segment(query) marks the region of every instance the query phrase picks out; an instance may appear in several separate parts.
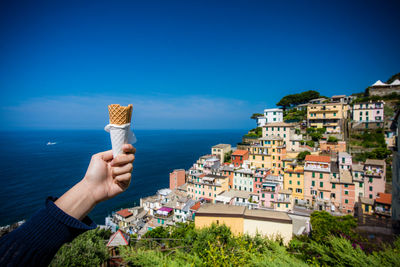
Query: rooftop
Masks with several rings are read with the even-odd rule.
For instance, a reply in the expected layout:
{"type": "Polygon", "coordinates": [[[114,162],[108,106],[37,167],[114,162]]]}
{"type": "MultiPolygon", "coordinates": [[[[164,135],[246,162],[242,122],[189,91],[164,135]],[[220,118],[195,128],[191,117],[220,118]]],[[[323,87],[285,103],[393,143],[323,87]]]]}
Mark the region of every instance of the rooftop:
{"type": "Polygon", "coordinates": [[[234,215],[243,215],[245,210],[245,206],[238,206],[221,204],[217,203],[218,204],[205,204],[202,206],[200,208],[196,214],[196,215],[204,213],[226,214],[234,215]]]}
{"type": "Polygon", "coordinates": [[[212,147],[213,148],[219,148],[224,149],[225,148],[229,148],[232,146],[229,144],[219,144],[212,147]]]}
{"type": "Polygon", "coordinates": [[[231,156],[243,156],[249,152],[246,150],[237,150],[231,154],[233,155],[231,156]]]}
{"type": "Polygon", "coordinates": [[[345,170],[341,169],[340,172],[340,183],[346,184],[350,184],[354,183],[352,181],[352,176],[349,170],[345,170]]]}
{"type": "Polygon", "coordinates": [[[353,171],[362,172],[364,171],[364,167],[363,165],[358,163],[359,164],[352,164],[352,169],[353,171]]]}
{"type": "Polygon", "coordinates": [[[294,123],[278,122],[271,122],[273,123],[269,123],[263,126],[264,127],[294,127],[298,124],[294,123]]]}
{"type": "Polygon", "coordinates": [[[373,205],[374,204],[374,200],[372,199],[371,199],[364,197],[360,197],[360,202],[363,204],[373,205]]]}
{"type": "Polygon", "coordinates": [[[240,190],[232,190],[232,189],[228,191],[224,191],[224,192],[218,195],[231,198],[238,197],[248,199],[250,196],[251,192],[244,191],[240,190]]]}
{"type": "Polygon", "coordinates": [[[307,161],[320,162],[330,163],[331,161],[330,156],[326,156],[312,155],[306,155],[306,156],[305,160],[307,161]]]}
{"type": "Polygon", "coordinates": [[[271,135],[257,139],[263,141],[267,140],[265,141],[276,140],[283,140],[283,138],[278,136],[272,135],[271,135]]]}
{"type": "Polygon", "coordinates": [[[126,218],[133,215],[134,214],[127,209],[122,209],[124,210],[117,211],[116,213],[121,216],[125,218],[126,218]]]}
{"type": "Polygon", "coordinates": [[[378,203],[389,205],[391,205],[392,199],[392,195],[387,193],[378,193],[378,196],[375,201],[378,203]]]}
{"type": "Polygon", "coordinates": [[[272,211],[268,210],[252,209],[246,209],[244,213],[245,217],[256,218],[265,219],[273,221],[277,220],[282,221],[286,221],[287,223],[291,223],[292,221],[290,217],[284,212],[272,211]]]}
{"type": "Polygon", "coordinates": [[[365,163],[365,165],[374,165],[383,166],[385,165],[385,161],[383,160],[371,159],[367,159],[365,163]]]}

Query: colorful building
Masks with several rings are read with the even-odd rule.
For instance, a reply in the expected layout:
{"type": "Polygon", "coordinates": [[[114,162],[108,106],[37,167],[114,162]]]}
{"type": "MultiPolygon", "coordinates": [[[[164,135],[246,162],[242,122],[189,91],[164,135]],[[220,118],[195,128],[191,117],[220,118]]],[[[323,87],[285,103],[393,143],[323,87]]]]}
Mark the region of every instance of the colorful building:
{"type": "Polygon", "coordinates": [[[385,192],[386,178],[386,162],[383,160],[367,159],[364,165],[365,187],[365,197],[372,199],[376,199],[378,193],[385,192]]]}
{"type": "Polygon", "coordinates": [[[257,168],[265,168],[270,169],[272,174],[277,175],[283,174],[283,166],[282,162],[286,155],[286,148],[282,137],[274,136],[268,136],[259,138],[259,143],[255,145],[251,145],[250,148],[249,161],[251,166],[257,168]]]}
{"type": "Polygon", "coordinates": [[[229,153],[230,153],[231,149],[231,145],[229,144],[220,144],[213,146],[211,149],[211,154],[217,156],[220,160],[221,163],[224,163],[225,161],[225,155],[229,153]]]}
{"type": "Polygon", "coordinates": [[[252,170],[248,169],[242,169],[244,168],[240,169],[234,170],[233,187],[236,190],[242,190],[244,191],[253,192],[254,186],[253,181],[254,183],[254,175],[252,170]]]}
{"type": "Polygon", "coordinates": [[[376,124],[376,127],[383,127],[384,123],[384,104],[386,104],[382,101],[380,101],[374,102],[370,101],[370,102],[357,103],[353,105],[352,112],[352,120],[358,124],[362,124],[364,129],[365,128],[370,128],[368,124],[376,124]]]}
{"type": "Polygon", "coordinates": [[[291,165],[286,166],[284,173],[284,189],[292,191],[292,197],[296,200],[304,200],[304,167],[302,166],[298,166],[293,164],[289,164],[291,165]]]}
{"type": "Polygon", "coordinates": [[[236,167],[241,167],[241,166],[243,163],[243,161],[248,160],[249,156],[249,152],[246,150],[237,150],[232,153],[231,158],[232,164],[236,167]]]}
{"type": "Polygon", "coordinates": [[[344,121],[348,116],[348,105],[341,103],[323,103],[321,104],[312,104],[308,105],[307,110],[307,117],[308,127],[317,128],[325,128],[327,133],[342,133],[344,126],[344,121]]]}
{"type": "Polygon", "coordinates": [[[206,204],[201,207],[196,214],[195,221],[195,227],[198,228],[208,227],[214,224],[222,225],[223,224],[229,227],[234,235],[239,235],[248,234],[252,236],[259,234],[271,238],[281,237],[286,245],[291,240],[293,233],[293,226],[291,218],[284,212],[249,209],[243,206],[236,206],[220,204],[206,204]]]}
{"type": "Polygon", "coordinates": [[[197,174],[193,174],[189,176],[187,183],[188,185],[187,190],[188,194],[192,199],[197,200],[204,200],[208,202],[214,202],[217,195],[221,194],[220,193],[229,189],[229,179],[227,176],[223,176],[210,174],[209,175],[203,174],[199,175],[197,174]]]}
{"type": "Polygon", "coordinates": [[[321,210],[325,210],[331,208],[327,205],[330,201],[331,183],[330,185],[331,167],[331,160],[329,156],[307,155],[305,159],[304,172],[304,197],[308,204],[312,206],[318,206],[317,208],[321,210]]]}
{"type": "Polygon", "coordinates": [[[283,143],[285,146],[287,151],[298,151],[299,149],[300,141],[302,141],[302,135],[298,134],[296,134],[296,127],[298,127],[298,124],[294,123],[276,122],[278,123],[270,123],[265,125],[262,130],[262,136],[264,137],[271,136],[275,136],[282,137],[283,139],[283,143]]]}
{"type": "Polygon", "coordinates": [[[173,190],[182,185],[185,184],[185,170],[183,169],[177,169],[170,173],[170,189],[173,190]]]}
{"type": "Polygon", "coordinates": [[[329,142],[325,141],[327,140],[321,140],[319,141],[320,151],[323,152],[328,152],[326,153],[335,152],[337,153],[342,152],[346,152],[346,143],[345,141],[329,142]]]}
{"type": "Polygon", "coordinates": [[[268,123],[281,122],[283,121],[283,111],[284,110],[275,108],[273,109],[265,109],[264,111],[264,115],[257,118],[257,125],[258,127],[262,127],[268,123]]]}

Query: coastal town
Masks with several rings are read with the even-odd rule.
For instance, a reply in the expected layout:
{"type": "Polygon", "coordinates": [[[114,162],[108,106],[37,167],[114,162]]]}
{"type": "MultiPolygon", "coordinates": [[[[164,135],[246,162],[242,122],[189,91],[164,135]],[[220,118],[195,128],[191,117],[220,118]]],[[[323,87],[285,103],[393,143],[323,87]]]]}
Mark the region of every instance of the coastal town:
{"type": "Polygon", "coordinates": [[[174,169],[169,175],[169,188],[159,189],[155,195],[141,198],[140,206],[130,207],[116,211],[105,219],[105,227],[117,233],[127,233],[138,238],[160,226],[164,227],[193,221],[197,229],[215,224],[224,224],[230,227],[234,234],[261,234],[267,236],[281,236],[286,244],[295,235],[310,233],[310,215],[315,211],[325,211],[335,216],[350,215],[358,219],[359,224],[368,227],[368,222],[372,222],[372,226],[393,226],[400,220],[400,183],[398,176],[399,158],[398,154],[399,148],[398,136],[399,117],[397,97],[400,93],[400,79],[395,79],[386,83],[378,80],[363,92],[349,96],[343,95],[321,96],[315,91],[309,91],[284,97],[275,108],[266,108],[263,113],[255,113],[251,118],[255,120],[256,127],[248,132],[234,148],[231,144],[216,144],[210,148],[210,153],[202,156],[188,169],[174,169]]]}

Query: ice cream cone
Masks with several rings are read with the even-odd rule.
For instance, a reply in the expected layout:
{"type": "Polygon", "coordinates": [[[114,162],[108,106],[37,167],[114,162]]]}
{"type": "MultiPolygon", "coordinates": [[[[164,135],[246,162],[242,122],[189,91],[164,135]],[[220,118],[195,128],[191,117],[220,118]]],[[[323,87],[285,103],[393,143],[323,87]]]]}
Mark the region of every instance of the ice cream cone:
{"type": "Polygon", "coordinates": [[[123,153],[122,148],[123,144],[129,143],[132,139],[133,132],[130,129],[130,125],[132,113],[132,104],[129,104],[127,107],[121,106],[118,104],[113,104],[108,106],[110,124],[106,126],[105,130],[110,133],[111,140],[114,159],[118,154],[123,153]]]}
{"type": "Polygon", "coordinates": [[[108,106],[109,114],[110,124],[121,125],[132,122],[131,121],[132,109],[132,104],[129,104],[127,107],[121,106],[118,104],[113,104],[108,106]]]}

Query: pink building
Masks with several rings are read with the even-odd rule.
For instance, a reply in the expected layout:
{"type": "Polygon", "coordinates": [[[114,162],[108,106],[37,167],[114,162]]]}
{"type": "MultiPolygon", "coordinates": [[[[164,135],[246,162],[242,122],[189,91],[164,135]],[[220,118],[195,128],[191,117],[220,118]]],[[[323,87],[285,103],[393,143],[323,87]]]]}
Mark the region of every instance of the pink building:
{"type": "Polygon", "coordinates": [[[383,160],[367,159],[364,165],[365,189],[365,197],[372,199],[376,199],[378,193],[385,192],[386,178],[386,162],[383,160]]]}
{"type": "Polygon", "coordinates": [[[304,172],[304,197],[308,204],[319,210],[329,210],[330,208],[329,204],[331,195],[330,195],[332,187],[330,181],[331,163],[330,156],[307,155],[305,159],[304,172]]]}
{"type": "Polygon", "coordinates": [[[332,198],[332,202],[335,207],[334,211],[338,211],[342,213],[354,213],[354,205],[357,200],[356,195],[355,184],[353,183],[353,179],[352,175],[350,171],[345,169],[340,169],[339,179],[332,178],[331,182],[332,186],[332,192],[331,194],[332,198]]]}
{"type": "Polygon", "coordinates": [[[180,186],[184,184],[185,184],[185,170],[183,169],[177,169],[170,173],[170,188],[171,190],[175,189],[180,186]]]}
{"type": "Polygon", "coordinates": [[[353,121],[358,122],[366,122],[364,123],[373,122],[377,122],[382,123],[382,127],[383,126],[384,116],[384,103],[383,101],[379,101],[377,102],[373,102],[357,103],[353,105],[353,121]]]}
{"type": "Polygon", "coordinates": [[[266,177],[270,174],[270,170],[269,169],[259,168],[261,169],[256,169],[254,176],[254,180],[253,185],[254,185],[253,192],[259,194],[262,188],[262,184],[266,181],[266,177]]]}
{"type": "Polygon", "coordinates": [[[281,188],[279,183],[269,182],[265,182],[267,183],[263,183],[263,186],[260,191],[259,196],[260,201],[259,202],[260,207],[263,207],[274,208],[274,202],[278,197],[278,192],[281,188]]]}

